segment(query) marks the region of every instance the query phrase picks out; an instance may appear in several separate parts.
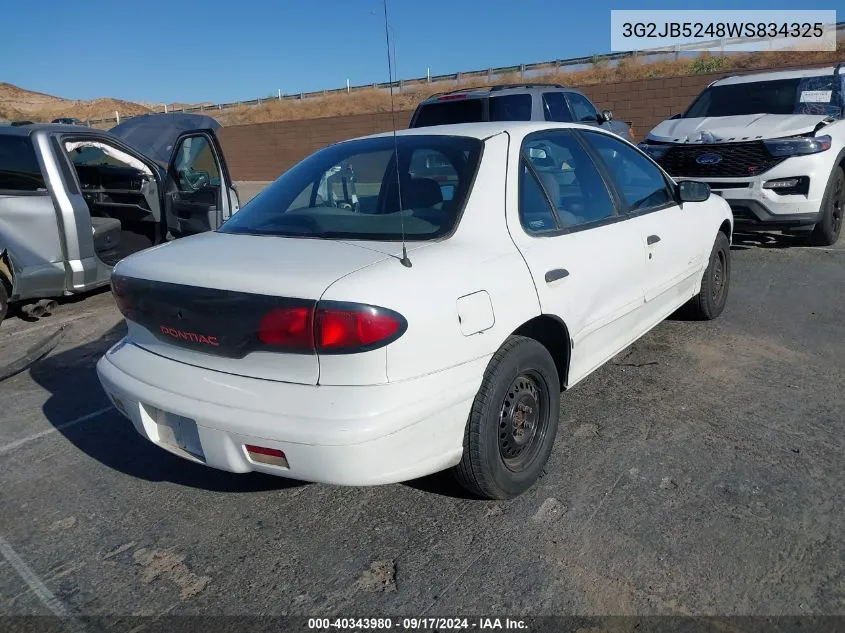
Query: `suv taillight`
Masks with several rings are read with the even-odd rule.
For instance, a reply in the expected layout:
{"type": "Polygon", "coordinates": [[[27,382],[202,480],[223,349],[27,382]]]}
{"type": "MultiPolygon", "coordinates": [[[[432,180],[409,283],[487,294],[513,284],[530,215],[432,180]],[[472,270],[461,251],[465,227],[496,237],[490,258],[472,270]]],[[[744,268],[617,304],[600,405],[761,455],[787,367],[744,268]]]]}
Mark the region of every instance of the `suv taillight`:
{"type": "Polygon", "coordinates": [[[326,302],[319,302],[316,307],[295,306],[274,308],[261,319],[258,330],[258,339],[266,345],[303,352],[314,351],[325,354],[342,354],[366,351],[382,347],[399,338],[408,326],[406,320],[396,312],[383,308],[362,304],[326,302]]]}

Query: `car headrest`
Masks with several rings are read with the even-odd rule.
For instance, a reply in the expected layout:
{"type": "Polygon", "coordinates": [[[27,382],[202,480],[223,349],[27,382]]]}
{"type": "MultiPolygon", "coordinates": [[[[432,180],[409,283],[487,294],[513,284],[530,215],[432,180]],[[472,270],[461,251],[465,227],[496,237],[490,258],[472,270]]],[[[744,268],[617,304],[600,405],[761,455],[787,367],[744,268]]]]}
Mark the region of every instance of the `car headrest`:
{"type": "Polygon", "coordinates": [[[439,184],[435,180],[427,178],[411,178],[402,189],[402,204],[405,209],[419,209],[435,207],[439,203],[443,202],[442,191],[439,184]]]}

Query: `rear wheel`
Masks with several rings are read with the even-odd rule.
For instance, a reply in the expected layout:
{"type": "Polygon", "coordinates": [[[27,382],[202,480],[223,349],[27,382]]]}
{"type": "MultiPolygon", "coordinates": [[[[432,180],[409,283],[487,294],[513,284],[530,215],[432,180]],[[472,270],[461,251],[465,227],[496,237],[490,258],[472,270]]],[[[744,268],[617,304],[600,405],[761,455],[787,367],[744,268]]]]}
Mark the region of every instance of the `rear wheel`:
{"type": "Polygon", "coordinates": [[[810,241],[813,245],[824,246],[833,246],[838,240],[841,232],[845,202],[845,174],[841,167],[835,167],[826,187],[820,210],[819,220],[810,236],[810,241]]]}
{"type": "Polygon", "coordinates": [[[540,476],[551,452],[557,429],[560,390],[558,374],[553,360],[545,347],[533,339],[512,335],[495,354],[488,367],[472,408],[465,432],[463,458],[454,471],[458,482],[470,492],[484,498],[501,499],[515,497],[529,488],[540,476]]]}
{"type": "Polygon", "coordinates": [[[709,262],[704,274],[700,291],[687,305],[693,319],[710,320],[719,316],[725,307],[729,290],[731,262],[730,257],[730,243],[726,235],[720,231],[714,243],[709,262]]]}

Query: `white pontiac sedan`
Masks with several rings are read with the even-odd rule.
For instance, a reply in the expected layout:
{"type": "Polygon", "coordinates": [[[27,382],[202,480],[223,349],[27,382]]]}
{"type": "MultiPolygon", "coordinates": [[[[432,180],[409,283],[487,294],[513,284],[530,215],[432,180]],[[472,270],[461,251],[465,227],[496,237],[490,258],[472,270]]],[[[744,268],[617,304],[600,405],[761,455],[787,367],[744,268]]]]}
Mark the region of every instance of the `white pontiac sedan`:
{"type": "Polygon", "coordinates": [[[507,498],[520,494],[536,481],[552,450],[558,422],[560,391],[571,387],[682,306],[700,319],[717,317],[728,295],[732,217],[728,204],[699,182],[674,183],[646,154],[609,133],[579,125],[499,122],[422,128],[343,142],[319,151],[289,170],[217,230],[143,251],[119,262],[113,274],[113,291],[129,331],[98,363],[98,376],[116,407],[153,443],[187,459],[231,472],[253,471],[331,484],[366,485],[403,481],[451,468],[465,488],[482,497],[507,498]]]}

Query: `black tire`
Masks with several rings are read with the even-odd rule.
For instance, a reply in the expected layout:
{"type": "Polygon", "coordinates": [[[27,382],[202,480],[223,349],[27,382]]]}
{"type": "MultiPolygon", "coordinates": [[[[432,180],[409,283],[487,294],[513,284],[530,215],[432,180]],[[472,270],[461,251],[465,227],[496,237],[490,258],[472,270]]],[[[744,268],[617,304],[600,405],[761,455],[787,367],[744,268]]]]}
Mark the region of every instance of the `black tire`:
{"type": "Polygon", "coordinates": [[[490,361],[472,408],[465,432],[462,461],[453,469],[457,480],[468,491],[480,497],[495,499],[505,499],[517,496],[532,486],[541,475],[552,449],[558,425],[560,384],[555,364],[547,349],[536,340],[520,336],[510,336],[490,361]]]}
{"type": "Polygon", "coordinates": [[[8,310],[8,297],[6,289],[1,276],[0,276],[0,325],[4,320],[8,310]]]}
{"type": "Polygon", "coordinates": [[[719,316],[726,305],[730,283],[731,258],[730,243],[728,237],[720,230],[714,243],[709,262],[704,274],[700,291],[688,304],[688,310],[692,318],[700,320],[712,320],[719,316]]]}
{"type": "Polygon", "coordinates": [[[841,167],[835,167],[826,186],[820,209],[820,216],[809,239],[811,245],[824,246],[832,246],[837,242],[840,236],[845,210],[845,173],[841,167]]]}

